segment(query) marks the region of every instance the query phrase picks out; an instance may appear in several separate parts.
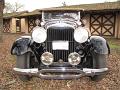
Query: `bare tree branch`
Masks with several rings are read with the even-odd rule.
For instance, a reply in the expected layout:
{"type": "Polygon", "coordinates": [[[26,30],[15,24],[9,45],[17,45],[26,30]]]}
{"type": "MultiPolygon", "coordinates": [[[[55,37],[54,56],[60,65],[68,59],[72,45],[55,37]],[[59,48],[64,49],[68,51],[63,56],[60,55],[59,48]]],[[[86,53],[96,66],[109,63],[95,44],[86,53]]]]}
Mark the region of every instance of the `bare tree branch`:
{"type": "Polygon", "coordinates": [[[13,4],[12,4],[8,2],[6,2],[5,5],[4,13],[6,13],[17,12],[20,11],[23,7],[24,9],[24,5],[20,3],[16,2],[13,4]]]}

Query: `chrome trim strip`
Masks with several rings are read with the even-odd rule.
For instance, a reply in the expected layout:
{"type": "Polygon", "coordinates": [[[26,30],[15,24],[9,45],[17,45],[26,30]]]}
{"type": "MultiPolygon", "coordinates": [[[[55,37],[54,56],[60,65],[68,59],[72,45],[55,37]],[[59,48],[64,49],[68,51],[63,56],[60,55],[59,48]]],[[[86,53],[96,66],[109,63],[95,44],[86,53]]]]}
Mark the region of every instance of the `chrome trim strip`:
{"type": "Polygon", "coordinates": [[[58,23],[57,23],[47,26],[47,29],[51,27],[70,27],[74,29],[75,29],[75,27],[69,24],[61,22],[60,22],[58,23]]]}
{"type": "MultiPolygon", "coordinates": [[[[77,27],[77,25],[76,21],[71,20],[73,21],[69,20],[57,19],[52,19],[52,23],[51,21],[47,21],[45,24],[45,29],[47,29],[53,25],[63,23],[66,24],[74,29],[78,28],[77,27]]],[[[59,25],[57,25],[57,26],[58,26],[59,25]]]]}
{"type": "Polygon", "coordinates": [[[74,75],[62,75],[64,74],[60,75],[45,75],[40,73],[40,75],[39,73],[40,78],[45,79],[77,79],[83,76],[82,74],[74,75]]]}
{"type": "Polygon", "coordinates": [[[53,73],[54,72],[65,73],[63,72],[67,73],[71,72],[76,73],[82,73],[80,74],[84,73],[82,70],[78,69],[68,69],[62,68],[60,69],[44,69],[40,70],[41,73],[45,73],[49,72],[53,73]]]}
{"type": "Polygon", "coordinates": [[[26,69],[17,68],[13,68],[14,71],[24,73],[38,73],[38,71],[39,73],[38,68],[26,69]]]}
{"type": "Polygon", "coordinates": [[[95,73],[100,72],[104,72],[108,70],[108,68],[104,68],[96,69],[84,68],[83,67],[83,72],[88,73],[90,73],[97,72],[95,73]]]}
{"type": "Polygon", "coordinates": [[[52,69],[54,68],[48,69],[44,69],[38,70],[38,68],[26,69],[15,68],[13,69],[16,73],[26,75],[32,75],[37,76],[44,79],[75,79],[79,78],[83,76],[88,76],[86,75],[91,76],[102,74],[108,70],[108,68],[95,69],[87,68],[79,69],[75,68],[71,69],[73,68],[63,67],[62,68],[52,69]],[[61,73],[59,75],[55,75],[49,74],[46,75],[45,73],[61,73]],[[75,74],[63,74],[65,73],[77,73],[75,74]]]}

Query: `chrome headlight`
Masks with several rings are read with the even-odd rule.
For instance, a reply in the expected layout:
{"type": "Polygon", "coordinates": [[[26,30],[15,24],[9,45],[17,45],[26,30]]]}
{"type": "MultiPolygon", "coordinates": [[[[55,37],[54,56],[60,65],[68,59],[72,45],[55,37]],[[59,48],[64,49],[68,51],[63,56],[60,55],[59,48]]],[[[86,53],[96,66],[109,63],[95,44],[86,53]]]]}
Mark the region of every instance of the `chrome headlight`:
{"type": "Polygon", "coordinates": [[[47,38],[47,34],[45,29],[41,27],[37,26],[33,29],[32,35],[33,41],[38,42],[36,43],[41,43],[45,41],[47,38]]]}
{"type": "Polygon", "coordinates": [[[89,37],[89,33],[88,32],[85,28],[81,27],[77,28],[74,32],[74,38],[76,42],[83,43],[86,41],[87,41],[88,37],[89,37]]]}
{"type": "Polygon", "coordinates": [[[53,63],[54,58],[52,54],[53,53],[47,52],[46,52],[42,54],[41,57],[41,62],[46,65],[49,65],[53,63]]]}
{"type": "Polygon", "coordinates": [[[68,62],[72,65],[77,65],[81,62],[81,58],[79,54],[75,52],[71,53],[70,53],[68,57],[68,62]]]}

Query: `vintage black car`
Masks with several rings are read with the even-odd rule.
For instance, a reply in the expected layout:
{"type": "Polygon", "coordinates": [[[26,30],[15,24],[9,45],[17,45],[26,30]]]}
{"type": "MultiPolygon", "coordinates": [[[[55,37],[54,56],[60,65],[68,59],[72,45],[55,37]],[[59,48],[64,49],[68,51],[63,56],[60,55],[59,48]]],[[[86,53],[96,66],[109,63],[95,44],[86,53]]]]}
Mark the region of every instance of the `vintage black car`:
{"type": "Polygon", "coordinates": [[[24,81],[29,80],[32,76],[36,76],[45,79],[74,79],[79,78],[83,76],[87,76],[91,78],[93,80],[100,80],[101,78],[108,69],[106,66],[106,57],[109,53],[110,51],[109,46],[105,39],[103,37],[99,36],[91,36],[90,31],[86,29],[84,24],[80,17],[80,11],[78,10],[46,10],[42,11],[42,19],[41,26],[39,26],[40,21],[36,19],[36,27],[34,27],[33,31],[31,36],[22,36],[14,42],[12,47],[11,49],[11,53],[12,55],[16,55],[16,66],[13,70],[17,73],[19,74],[19,78],[24,81]]]}

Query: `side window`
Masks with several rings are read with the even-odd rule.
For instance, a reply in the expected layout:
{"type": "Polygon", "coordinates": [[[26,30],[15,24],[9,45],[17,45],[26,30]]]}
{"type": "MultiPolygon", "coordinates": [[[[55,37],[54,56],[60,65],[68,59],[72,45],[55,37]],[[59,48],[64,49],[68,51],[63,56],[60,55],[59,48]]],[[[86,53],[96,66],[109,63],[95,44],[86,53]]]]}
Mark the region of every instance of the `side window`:
{"type": "Polygon", "coordinates": [[[16,32],[21,32],[21,20],[20,19],[16,19],[16,32]]]}

